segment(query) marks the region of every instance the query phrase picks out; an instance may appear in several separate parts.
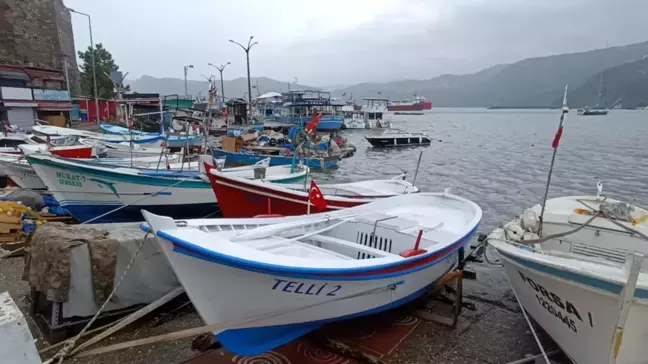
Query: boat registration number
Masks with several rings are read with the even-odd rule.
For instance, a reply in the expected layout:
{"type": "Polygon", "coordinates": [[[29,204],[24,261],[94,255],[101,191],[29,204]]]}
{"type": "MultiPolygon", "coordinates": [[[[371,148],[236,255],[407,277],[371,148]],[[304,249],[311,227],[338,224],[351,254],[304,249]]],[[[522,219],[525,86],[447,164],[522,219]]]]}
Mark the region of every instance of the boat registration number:
{"type": "Polygon", "coordinates": [[[85,183],[85,177],[80,175],[73,174],[61,172],[56,172],[56,176],[58,180],[59,184],[67,186],[76,187],[83,187],[84,181],[85,183]]]}
{"type": "Polygon", "coordinates": [[[328,283],[316,284],[312,284],[296,281],[291,281],[279,279],[274,279],[274,282],[272,286],[272,290],[295,294],[318,296],[337,296],[337,293],[342,289],[342,285],[331,285],[328,283]]]}
{"type": "MultiPolygon", "coordinates": [[[[558,320],[563,322],[569,329],[575,333],[579,332],[575,322],[584,322],[582,314],[587,311],[581,309],[580,312],[572,302],[545,288],[545,287],[518,271],[522,281],[535,291],[535,297],[539,305],[558,320]]],[[[590,326],[593,327],[593,320],[591,312],[588,312],[586,318],[590,326]]]]}

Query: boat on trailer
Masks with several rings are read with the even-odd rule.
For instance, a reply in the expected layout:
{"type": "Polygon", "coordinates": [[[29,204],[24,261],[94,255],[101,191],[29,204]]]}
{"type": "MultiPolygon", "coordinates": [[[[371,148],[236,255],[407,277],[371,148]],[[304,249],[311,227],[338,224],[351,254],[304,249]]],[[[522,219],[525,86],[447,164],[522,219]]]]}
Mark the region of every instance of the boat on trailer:
{"type": "Polygon", "coordinates": [[[645,363],[648,356],[648,265],[648,210],[603,196],[569,196],[547,200],[544,215],[540,204],[526,210],[523,214],[490,234],[486,242],[496,250],[502,258],[506,273],[521,306],[552,338],[575,364],[630,364],[645,363]],[[539,216],[542,216],[542,230],[539,236],[540,222],[539,216]]]}
{"type": "MultiPolygon", "coordinates": [[[[304,183],[296,184],[282,184],[268,183],[262,180],[252,180],[243,178],[212,169],[207,174],[215,194],[220,203],[221,211],[224,217],[251,217],[264,214],[277,214],[285,216],[290,216],[306,214],[309,210],[309,204],[311,212],[321,212],[309,199],[309,186],[304,183]]],[[[401,194],[417,193],[419,189],[403,179],[404,174],[390,179],[362,181],[350,183],[332,184],[325,184],[318,186],[327,204],[326,211],[332,211],[356,206],[368,203],[378,199],[390,197],[401,194]]]]}
{"type": "Polygon", "coordinates": [[[224,348],[238,355],[248,356],[261,354],[294,340],[327,323],[376,313],[397,307],[424,295],[435,282],[456,266],[460,250],[469,242],[483,215],[480,207],[471,201],[446,193],[420,193],[393,197],[342,211],[290,217],[270,218],[175,220],[143,211],[146,224],[142,224],[142,230],[152,231],[193,304],[207,325],[220,324],[220,330],[213,332],[224,348]]]}
{"type": "Polygon", "coordinates": [[[411,133],[396,129],[388,130],[378,135],[370,135],[365,137],[368,142],[374,147],[392,147],[409,146],[428,145],[431,143],[431,139],[426,133],[411,133]]]}

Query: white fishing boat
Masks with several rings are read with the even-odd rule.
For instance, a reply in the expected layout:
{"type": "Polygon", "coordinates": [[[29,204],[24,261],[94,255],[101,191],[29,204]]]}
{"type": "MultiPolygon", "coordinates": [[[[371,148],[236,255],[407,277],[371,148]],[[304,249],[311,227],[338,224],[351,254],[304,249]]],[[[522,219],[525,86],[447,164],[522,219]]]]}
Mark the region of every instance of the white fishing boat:
{"type": "Polygon", "coordinates": [[[387,107],[389,100],[384,98],[364,98],[365,104],[357,111],[353,105],[346,105],[341,108],[344,118],[343,129],[359,129],[382,128],[391,128],[391,122],[386,120],[386,114],[389,112],[387,107]]]}
{"type": "Polygon", "coordinates": [[[107,134],[125,136],[130,137],[131,132],[135,135],[146,137],[154,137],[161,136],[166,138],[167,145],[172,148],[179,148],[187,146],[191,147],[194,146],[200,146],[202,143],[202,136],[194,133],[187,135],[172,135],[166,136],[162,133],[145,132],[134,130],[132,131],[127,128],[121,126],[103,123],[105,124],[100,124],[100,128],[107,134]]]}
{"type": "MultiPolygon", "coordinates": [[[[204,180],[200,173],[194,171],[154,170],[105,165],[93,161],[89,162],[58,158],[50,155],[40,154],[26,155],[28,161],[47,188],[61,205],[76,219],[83,222],[93,219],[94,223],[125,222],[141,221],[141,208],[171,215],[177,218],[186,218],[211,216],[219,212],[214,194],[209,183],[204,180]]],[[[227,174],[240,175],[246,178],[255,178],[254,170],[235,170],[228,172],[224,169],[227,174]]],[[[274,176],[276,180],[292,180],[297,174],[289,173],[282,176],[274,176]]]]}
{"type": "MultiPolygon", "coordinates": [[[[201,172],[200,163],[196,161],[177,163],[180,159],[181,155],[171,155],[168,159],[164,159],[159,163],[159,157],[151,158],[146,157],[142,158],[125,159],[109,158],[90,158],[88,159],[78,158],[74,160],[78,163],[82,163],[90,165],[97,165],[107,167],[129,167],[144,170],[158,170],[162,171],[171,170],[180,170],[197,172],[201,172]]],[[[47,190],[46,186],[30,164],[23,158],[18,156],[14,158],[4,158],[0,157],[0,169],[8,177],[19,187],[24,189],[39,190],[47,190]]],[[[21,145],[22,150],[26,145],[21,145]]]]}
{"type": "Polygon", "coordinates": [[[326,323],[375,313],[402,305],[426,293],[431,285],[456,265],[459,249],[466,245],[480,222],[482,211],[474,202],[446,193],[422,193],[398,196],[345,210],[317,214],[278,218],[210,219],[174,221],[170,218],[143,212],[147,224],[141,228],[153,231],[171,265],[197,310],[207,325],[221,324],[214,333],[226,349],[239,355],[256,355],[270,350],[302,336],[326,323]]]}
{"type": "Polygon", "coordinates": [[[499,252],[512,287],[525,310],[553,339],[576,364],[631,364],[646,363],[648,352],[648,262],[644,262],[644,256],[648,255],[648,210],[601,196],[571,196],[547,200],[542,220],[541,241],[538,232],[540,228],[541,204],[528,209],[520,216],[488,236],[488,243],[499,252]]]}
{"type": "Polygon", "coordinates": [[[165,135],[118,135],[102,134],[88,131],[45,125],[35,125],[32,130],[35,133],[46,136],[75,136],[84,138],[97,140],[110,143],[130,143],[131,141],[136,144],[144,144],[148,146],[159,146],[165,139],[165,135]]]}
{"type": "Polygon", "coordinates": [[[81,138],[79,143],[97,148],[97,155],[104,157],[113,158],[147,157],[158,156],[167,149],[165,146],[144,146],[147,144],[132,144],[128,142],[122,143],[113,143],[92,139],[81,138]]]}

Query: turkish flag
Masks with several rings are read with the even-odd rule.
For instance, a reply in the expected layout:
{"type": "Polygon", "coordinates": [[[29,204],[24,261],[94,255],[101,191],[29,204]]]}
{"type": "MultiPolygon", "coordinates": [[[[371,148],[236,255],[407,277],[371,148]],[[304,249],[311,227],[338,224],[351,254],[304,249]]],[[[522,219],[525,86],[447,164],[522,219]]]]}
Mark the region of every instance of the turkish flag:
{"type": "Polygon", "coordinates": [[[311,183],[309,195],[309,203],[311,203],[319,210],[326,210],[327,206],[326,200],[318,187],[314,181],[311,181],[311,183]]]}
{"type": "Polygon", "coordinates": [[[135,128],[133,123],[131,123],[129,127],[129,130],[132,132],[135,128]]]}

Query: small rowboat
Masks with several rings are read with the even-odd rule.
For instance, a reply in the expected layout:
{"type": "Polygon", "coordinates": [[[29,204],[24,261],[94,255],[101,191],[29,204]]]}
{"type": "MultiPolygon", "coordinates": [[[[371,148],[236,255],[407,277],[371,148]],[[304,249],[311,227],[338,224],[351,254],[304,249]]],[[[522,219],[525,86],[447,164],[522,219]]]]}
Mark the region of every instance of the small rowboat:
{"type": "Polygon", "coordinates": [[[327,323],[372,314],[397,307],[424,295],[433,284],[456,265],[460,250],[469,242],[481,219],[482,211],[478,205],[460,197],[444,193],[421,193],[396,196],[349,209],[327,213],[278,218],[208,219],[178,221],[143,211],[147,224],[142,225],[143,230],[152,231],[193,304],[206,324],[218,327],[215,333],[219,342],[229,351],[242,356],[258,355],[294,340],[327,323]]]}
{"type": "MultiPolygon", "coordinates": [[[[284,216],[290,216],[306,214],[308,210],[309,198],[308,188],[304,184],[280,185],[258,180],[244,179],[215,170],[207,172],[212,187],[220,203],[221,210],[224,217],[251,217],[264,214],[278,214],[284,216]]],[[[418,192],[417,188],[399,176],[393,179],[364,181],[351,183],[323,185],[319,186],[327,205],[326,211],[331,211],[366,204],[376,199],[389,197],[400,194],[406,194],[418,192]]],[[[311,212],[322,212],[317,210],[311,202],[311,212]]]]}

